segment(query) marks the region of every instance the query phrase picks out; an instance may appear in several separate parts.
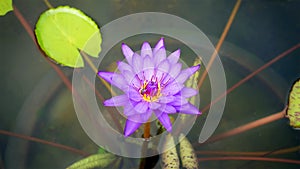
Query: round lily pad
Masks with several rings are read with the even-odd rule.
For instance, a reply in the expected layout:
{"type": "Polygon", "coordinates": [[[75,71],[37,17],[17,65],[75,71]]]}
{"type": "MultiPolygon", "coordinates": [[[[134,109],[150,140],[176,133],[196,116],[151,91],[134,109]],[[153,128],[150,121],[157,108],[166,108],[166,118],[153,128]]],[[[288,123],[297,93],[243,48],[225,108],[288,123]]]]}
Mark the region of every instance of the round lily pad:
{"type": "Polygon", "coordinates": [[[12,0],[0,0],[0,16],[3,16],[8,12],[12,10],[13,10],[12,4],[12,0]]]}
{"type": "Polygon", "coordinates": [[[40,47],[46,54],[48,56],[55,61],[60,64],[71,67],[83,67],[84,63],[81,55],[80,54],[80,50],[81,50],[93,57],[97,57],[101,50],[101,44],[102,40],[101,36],[100,31],[96,23],[89,17],[79,10],[68,6],[61,6],[56,8],[50,9],[41,14],[39,19],[36,25],[35,32],[38,43],[40,47]]]}

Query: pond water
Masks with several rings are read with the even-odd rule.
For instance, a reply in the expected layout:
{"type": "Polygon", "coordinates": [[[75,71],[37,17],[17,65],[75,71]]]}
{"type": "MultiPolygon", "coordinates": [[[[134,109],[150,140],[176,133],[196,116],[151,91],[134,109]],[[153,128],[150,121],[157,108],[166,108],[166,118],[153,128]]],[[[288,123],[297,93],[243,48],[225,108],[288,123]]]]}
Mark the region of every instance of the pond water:
{"type": "MultiPolygon", "coordinates": [[[[11,12],[0,18],[0,39],[2,55],[2,60],[0,67],[2,78],[1,87],[1,110],[0,129],[19,133],[70,146],[89,153],[94,153],[98,152],[98,147],[86,134],[78,121],[73,105],[72,94],[66,87],[56,73],[42,56],[14,14],[11,12]]],[[[300,28],[298,10],[300,6],[300,2],[296,0],[250,1],[244,0],[241,4],[234,21],[219,53],[225,71],[227,86],[229,88],[255,70],[281,53],[300,42],[299,32],[300,28]]],[[[275,63],[236,89],[227,96],[224,113],[214,135],[219,134],[247,123],[281,111],[286,105],[289,91],[292,84],[300,75],[299,65],[300,61],[300,50],[298,49],[275,63]]],[[[164,12],[182,17],[195,25],[206,34],[212,43],[216,46],[236,1],[229,1],[223,2],[207,0],[197,1],[186,1],[172,0],[168,3],[153,1],[146,3],[124,0],[86,2],[82,1],[49,1],[53,6],[68,5],[80,9],[90,16],[100,25],[104,25],[122,16],[138,12],[164,12]]],[[[194,146],[196,151],[231,151],[248,152],[265,151],[269,152],[300,145],[299,131],[293,130],[288,124],[288,119],[281,119],[243,133],[212,143],[194,146]]],[[[72,163],[81,159],[81,155],[50,146],[4,135],[0,135],[0,168],[65,168],[72,163]]],[[[204,161],[199,163],[200,168],[273,168],[299,168],[298,164],[254,161],[204,161]]],[[[48,8],[43,1],[14,1],[14,3],[31,25],[33,28],[40,13],[48,8]]],[[[168,43],[166,48],[171,51],[177,48],[182,48],[182,59],[190,66],[196,56],[188,47],[171,38],[166,37],[168,43]]],[[[121,58],[120,43],[114,46],[108,54],[108,59],[104,60],[99,69],[112,69],[111,63],[121,58]]],[[[199,135],[205,121],[207,114],[203,113],[197,120],[187,137],[193,143],[197,143],[199,135]]],[[[139,36],[124,40],[138,50],[142,41],[149,40],[153,46],[160,36],[139,36]]],[[[207,78],[200,92],[200,110],[210,103],[210,84],[207,78]]],[[[300,156],[299,151],[270,157],[300,160],[300,156]]],[[[135,168],[136,159],[125,159],[123,168],[135,168]]],[[[73,70],[69,68],[60,67],[71,81],[73,70]]],[[[215,157],[219,155],[198,154],[198,158],[215,157]]],[[[105,98],[110,98],[105,89],[99,88],[105,98]]],[[[155,167],[160,169],[160,163],[155,167]]],[[[205,68],[202,67],[200,76],[205,68]]]]}

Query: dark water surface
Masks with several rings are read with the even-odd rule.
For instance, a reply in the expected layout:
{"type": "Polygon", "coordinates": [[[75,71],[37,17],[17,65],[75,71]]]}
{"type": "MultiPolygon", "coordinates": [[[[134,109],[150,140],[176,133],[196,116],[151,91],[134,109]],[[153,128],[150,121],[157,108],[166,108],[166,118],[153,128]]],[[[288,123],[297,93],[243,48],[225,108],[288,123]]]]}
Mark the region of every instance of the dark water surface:
{"type": "MultiPolygon", "coordinates": [[[[60,79],[40,53],[12,11],[5,16],[0,18],[0,38],[1,60],[0,64],[1,78],[0,88],[1,92],[0,99],[1,106],[0,115],[0,129],[21,133],[71,146],[92,153],[97,152],[97,147],[86,135],[78,122],[73,106],[71,92],[62,84],[60,79]]],[[[300,42],[300,13],[300,0],[243,0],[231,28],[219,53],[225,70],[228,88],[279,54],[300,42]]],[[[298,49],[282,59],[228,95],[224,115],[215,133],[221,133],[249,122],[280,111],[284,108],[290,86],[300,75],[300,50],[298,49]]],[[[69,0],[67,1],[49,1],[53,6],[68,5],[80,9],[93,18],[100,26],[108,23],[122,16],[138,12],[161,12],[173,14],[188,20],[204,32],[214,44],[216,44],[235,4],[234,0],[224,1],[209,0],[193,1],[176,0],[164,1],[153,1],[105,0],[101,1],[93,0],[87,1],[69,0]]],[[[64,168],[82,157],[53,147],[0,135],[0,164],[7,169],[14,168],[64,168]]],[[[241,151],[269,151],[296,146],[300,144],[299,132],[290,128],[287,119],[283,119],[215,143],[195,147],[198,150],[241,151]]],[[[224,161],[214,162],[200,162],[200,168],[263,168],[280,169],[284,168],[295,169],[300,166],[290,164],[266,162],[255,162],[249,163],[245,166],[246,161],[224,161]]],[[[17,0],[13,2],[33,28],[39,16],[47,7],[42,0],[23,1],[17,0]]],[[[188,137],[191,142],[196,142],[206,116],[204,113],[197,121],[188,137]]],[[[203,88],[200,92],[201,96],[200,109],[209,104],[209,85],[206,81],[203,88]]],[[[300,160],[300,152],[296,152],[274,157],[300,160]]],[[[132,38],[132,44],[140,44],[144,41],[142,35],[137,39],[132,38]]],[[[61,68],[71,79],[72,69],[68,68],[61,68]]],[[[120,53],[119,46],[114,46],[112,53],[120,53]]],[[[183,51],[187,55],[193,55],[189,49],[183,51]]],[[[175,44],[170,44],[170,48],[182,47],[175,44]]],[[[193,59],[186,59],[187,63],[191,63],[193,59]]],[[[107,62],[117,61],[113,59],[107,62]]]]}

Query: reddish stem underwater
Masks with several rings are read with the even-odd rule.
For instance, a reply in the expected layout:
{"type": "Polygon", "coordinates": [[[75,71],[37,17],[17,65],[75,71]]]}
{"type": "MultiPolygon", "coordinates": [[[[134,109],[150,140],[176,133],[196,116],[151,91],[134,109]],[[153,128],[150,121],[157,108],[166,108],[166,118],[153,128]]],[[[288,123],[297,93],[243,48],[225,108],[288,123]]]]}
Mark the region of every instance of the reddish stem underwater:
{"type": "Polygon", "coordinates": [[[249,157],[237,156],[233,156],[231,157],[214,157],[202,158],[198,158],[198,161],[202,162],[205,161],[219,161],[232,160],[236,160],[253,161],[261,161],[278,162],[285,163],[296,164],[300,164],[300,160],[294,160],[278,158],[274,158],[260,157],[249,157]]]}
{"type": "Polygon", "coordinates": [[[286,109],[285,109],[280,112],[271,115],[257,120],[244,125],[238,127],[226,132],[213,137],[207,140],[204,144],[215,142],[219,140],[223,139],[239,134],[243,132],[245,132],[252,129],[269,123],[280,119],[284,117],[285,117],[286,111],[286,109]]]}
{"type": "Polygon", "coordinates": [[[241,3],[241,0],[237,0],[237,1],[232,11],[230,16],[222,33],[219,41],[218,42],[209,62],[206,67],[206,69],[203,73],[203,74],[200,79],[198,83],[198,90],[201,87],[206,77],[208,72],[216,57],[228,33],[234,19],[237,13],[241,3]]]}
{"type": "MultiPolygon", "coordinates": [[[[36,39],[32,28],[15,5],[13,5],[14,10],[13,10],[15,15],[22,25],[34,43],[39,50],[40,52],[53,69],[54,69],[62,80],[63,82],[69,90],[71,92],[77,97],[79,97],[75,89],[74,91],[71,82],[59,67],[49,59],[47,55],[41,50],[38,44],[36,39]]],[[[100,99],[100,100],[104,100],[100,93],[96,90],[97,97],[101,98],[100,99]]],[[[117,127],[121,132],[122,128],[120,125],[120,123],[116,123],[117,127]]],[[[115,118],[114,121],[115,122],[116,122],[115,118]]],[[[30,136],[27,137],[30,138],[30,136]]],[[[23,138],[26,139],[26,137],[23,138]]],[[[50,145],[49,143],[48,145],[50,145]]]]}
{"type": "Polygon", "coordinates": [[[196,151],[196,154],[207,155],[234,155],[251,156],[259,156],[272,155],[276,155],[289,153],[298,151],[300,150],[300,146],[296,146],[294,147],[293,147],[282,149],[277,150],[273,151],[264,151],[252,152],[248,152],[230,151],[196,151]]]}
{"type": "Polygon", "coordinates": [[[286,56],[294,51],[300,47],[300,43],[299,43],[288,49],[271,60],[253,72],[235,84],[225,92],[219,96],[219,97],[212,101],[212,102],[202,109],[202,112],[207,111],[210,107],[216,103],[228,94],[230,93],[238,87],[253,77],[257,74],[265,69],[280,59],[286,56]]]}
{"type": "Polygon", "coordinates": [[[6,135],[18,138],[35,142],[41,143],[46,145],[50,145],[50,146],[59,148],[64,150],[69,151],[73,153],[78,154],[82,156],[86,156],[90,155],[90,154],[81,150],[71,147],[57,143],[52,142],[37,138],[25,135],[20,134],[7,131],[3,130],[0,130],[0,134],[6,135]]]}
{"type": "Polygon", "coordinates": [[[72,92],[72,85],[68,78],[66,76],[57,65],[50,60],[49,59],[45,53],[40,49],[35,37],[33,30],[29,24],[18,9],[15,5],[13,6],[14,10],[13,11],[15,15],[22,25],[34,43],[36,45],[40,52],[53,69],[55,70],[64,83],[68,89],[72,92]]]}

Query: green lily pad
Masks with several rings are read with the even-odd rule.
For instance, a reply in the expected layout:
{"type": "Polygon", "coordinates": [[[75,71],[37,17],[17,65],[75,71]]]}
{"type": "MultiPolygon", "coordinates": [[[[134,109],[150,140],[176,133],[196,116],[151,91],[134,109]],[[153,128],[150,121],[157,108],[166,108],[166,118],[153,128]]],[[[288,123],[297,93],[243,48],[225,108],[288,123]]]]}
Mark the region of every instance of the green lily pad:
{"type": "Polygon", "coordinates": [[[97,154],[91,155],[85,158],[78,161],[67,167],[67,169],[90,169],[94,168],[99,167],[103,168],[106,167],[112,163],[116,158],[117,157],[113,155],[108,153],[104,153],[106,154],[97,154]]]}
{"type": "Polygon", "coordinates": [[[12,0],[0,0],[0,16],[3,16],[8,12],[13,10],[12,4],[12,0]]]}
{"type": "Polygon", "coordinates": [[[300,79],[298,79],[294,84],[291,91],[290,90],[288,105],[287,114],[288,119],[289,117],[290,122],[290,126],[291,126],[296,129],[299,129],[300,131],[300,79]]]}
{"type": "Polygon", "coordinates": [[[84,63],[81,55],[80,54],[80,50],[81,50],[93,57],[97,57],[101,50],[101,44],[102,40],[101,36],[100,31],[96,23],[89,17],[79,10],[68,6],[62,6],[56,8],[50,9],[41,14],[36,26],[35,32],[37,40],[39,44],[41,49],[52,59],[58,63],[66,66],[73,67],[83,67],[84,63]]]}

